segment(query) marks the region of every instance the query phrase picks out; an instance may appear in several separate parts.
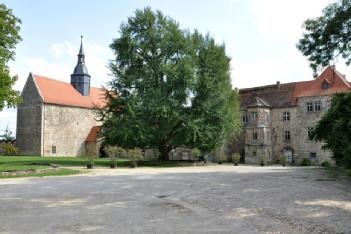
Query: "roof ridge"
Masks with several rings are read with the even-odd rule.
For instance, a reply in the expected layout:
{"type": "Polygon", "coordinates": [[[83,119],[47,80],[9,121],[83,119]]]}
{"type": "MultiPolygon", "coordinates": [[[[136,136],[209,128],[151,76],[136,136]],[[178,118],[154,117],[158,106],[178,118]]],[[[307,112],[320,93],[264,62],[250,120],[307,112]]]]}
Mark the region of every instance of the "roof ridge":
{"type": "MultiPolygon", "coordinates": [[[[59,80],[49,77],[37,74],[32,73],[32,74],[34,78],[39,77],[50,80],[57,82],[58,82],[71,85],[69,82],[64,82],[66,81],[59,80]]],[[[96,87],[90,86],[90,88],[103,89],[100,87],[96,87]]]]}

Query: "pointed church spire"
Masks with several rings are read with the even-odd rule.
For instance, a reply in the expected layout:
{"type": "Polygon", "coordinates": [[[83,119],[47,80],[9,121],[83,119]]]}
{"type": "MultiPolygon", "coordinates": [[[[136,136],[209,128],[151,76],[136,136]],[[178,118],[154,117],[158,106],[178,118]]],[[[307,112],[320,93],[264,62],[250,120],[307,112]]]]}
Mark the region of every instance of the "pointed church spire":
{"type": "Polygon", "coordinates": [[[71,76],[71,83],[73,87],[83,95],[85,96],[89,96],[90,90],[90,77],[91,77],[88,73],[88,71],[85,65],[85,57],[83,48],[83,44],[82,40],[83,36],[81,36],[81,42],[80,49],[79,51],[77,64],[72,75],[71,76]]]}

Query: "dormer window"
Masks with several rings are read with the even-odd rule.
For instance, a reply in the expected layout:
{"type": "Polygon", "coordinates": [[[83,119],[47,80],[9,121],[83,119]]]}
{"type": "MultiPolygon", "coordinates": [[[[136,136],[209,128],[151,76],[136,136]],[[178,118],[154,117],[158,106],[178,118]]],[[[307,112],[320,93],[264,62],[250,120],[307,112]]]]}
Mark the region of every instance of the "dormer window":
{"type": "Polygon", "coordinates": [[[322,83],[322,88],[323,90],[327,90],[329,87],[330,85],[325,79],[322,83]]]}

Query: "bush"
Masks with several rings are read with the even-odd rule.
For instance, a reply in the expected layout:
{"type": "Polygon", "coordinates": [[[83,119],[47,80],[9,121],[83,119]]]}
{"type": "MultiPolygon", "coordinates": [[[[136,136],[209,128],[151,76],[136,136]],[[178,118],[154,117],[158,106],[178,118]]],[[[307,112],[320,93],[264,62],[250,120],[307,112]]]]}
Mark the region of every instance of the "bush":
{"type": "Polygon", "coordinates": [[[201,154],[201,151],[197,148],[193,148],[191,152],[193,157],[198,160],[201,154]]]}
{"type": "Polygon", "coordinates": [[[321,164],[322,167],[330,168],[331,166],[330,162],[328,161],[323,161],[321,164]]]}
{"type": "Polygon", "coordinates": [[[300,164],[300,166],[311,166],[312,165],[311,160],[307,158],[303,158],[303,159],[300,164]]]}
{"type": "Polygon", "coordinates": [[[283,156],[282,154],[280,158],[280,162],[284,167],[285,165],[287,160],[287,156],[283,154],[283,156]]]}
{"type": "Polygon", "coordinates": [[[226,161],[227,159],[227,155],[222,151],[224,150],[219,149],[215,151],[214,154],[214,161],[220,164],[226,161]]]}
{"type": "Polygon", "coordinates": [[[264,166],[268,164],[268,162],[267,158],[265,154],[263,154],[259,156],[259,162],[261,166],[264,166]]]}
{"type": "Polygon", "coordinates": [[[19,152],[19,148],[15,146],[11,143],[10,142],[6,142],[2,144],[2,148],[3,148],[6,155],[17,155],[19,152]]]}
{"type": "Polygon", "coordinates": [[[109,157],[111,161],[111,168],[115,168],[117,166],[116,161],[117,157],[123,157],[125,154],[125,150],[123,148],[116,146],[107,146],[106,148],[105,146],[105,151],[109,157]]]}
{"type": "Polygon", "coordinates": [[[133,168],[134,167],[137,167],[137,162],[143,159],[143,156],[141,150],[137,148],[133,148],[135,149],[131,149],[127,150],[127,153],[128,157],[132,163],[133,168]]]}
{"type": "Polygon", "coordinates": [[[235,165],[239,165],[238,164],[240,160],[240,155],[238,153],[234,153],[233,157],[232,158],[233,161],[235,165]]]}

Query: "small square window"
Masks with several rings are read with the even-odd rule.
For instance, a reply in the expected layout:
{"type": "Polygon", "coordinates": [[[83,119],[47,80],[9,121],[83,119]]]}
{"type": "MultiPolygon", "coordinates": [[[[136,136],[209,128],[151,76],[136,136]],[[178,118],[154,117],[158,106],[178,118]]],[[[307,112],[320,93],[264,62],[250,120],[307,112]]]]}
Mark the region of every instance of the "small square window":
{"type": "Polygon", "coordinates": [[[56,154],[56,146],[52,146],[52,154],[56,154]]]}
{"type": "Polygon", "coordinates": [[[244,125],[245,124],[249,121],[248,120],[246,115],[242,117],[243,121],[244,125]]]}
{"type": "Polygon", "coordinates": [[[290,131],[285,131],[284,133],[284,137],[285,141],[289,141],[290,139],[290,131]]]}
{"type": "Polygon", "coordinates": [[[258,138],[257,132],[255,130],[253,133],[253,140],[255,140],[255,142],[258,138]]]}
{"type": "Polygon", "coordinates": [[[318,101],[314,103],[314,110],[317,111],[321,111],[321,101],[318,101]]]}
{"type": "Polygon", "coordinates": [[[315,152],[311,152],[310,155],[311,160],[312,159],[316,159],[317,155],[315,152]]]}
{"type": "Polygon", "coordinates": [[[251,118],[253,121],[257,119],[257,112],[252,112],[251,114],[251,118]]]}
{"type": "Polygon", "coordinates": [[[314,111],[313,104],[312,102],[308,102],[306,103],[307,111],[308,112],[314,111]]]}
{"type": "Polygon", "coordinates": [[[289,121],[290,119],[290,113],[288,112],[283,112],[283,121],[286,122],[284,121],[289,121]]]}

